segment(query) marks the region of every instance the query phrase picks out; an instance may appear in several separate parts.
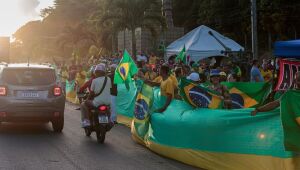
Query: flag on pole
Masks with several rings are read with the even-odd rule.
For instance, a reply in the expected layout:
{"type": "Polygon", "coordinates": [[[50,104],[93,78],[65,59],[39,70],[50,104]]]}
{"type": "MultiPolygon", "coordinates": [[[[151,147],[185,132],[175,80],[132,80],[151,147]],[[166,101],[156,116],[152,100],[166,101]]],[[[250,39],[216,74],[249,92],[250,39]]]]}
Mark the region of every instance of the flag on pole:
{"type": "Polygon", "coordinates": [[[176,61],[180,61],[181,60],[185,65],[187,63],[186,52],[185,44],[184,46],[180,53],[177,55],[176,60],[176,61]]]}
{"type": "Polygon", "coordinates": [[[163,42],[161,42],[158,49],[159,50],[163,52],[165,52],[166,46],[165,48],[165,43],[163,42]]]}
{"type": "Polygon", "coordinates": [[[120,62],[116,70],[115,69],[114,84],[127,84],[132,81],[132,76],[134,76],[138,71],[138,69],[134,61],[126,50],[125,49],[123,56],[123,57],[120,62]]]}

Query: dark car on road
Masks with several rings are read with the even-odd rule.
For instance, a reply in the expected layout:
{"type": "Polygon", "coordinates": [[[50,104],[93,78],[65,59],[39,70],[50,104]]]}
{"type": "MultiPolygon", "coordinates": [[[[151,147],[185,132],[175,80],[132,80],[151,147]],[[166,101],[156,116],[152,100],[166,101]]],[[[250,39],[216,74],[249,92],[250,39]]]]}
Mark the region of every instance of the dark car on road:
{"type": "Polygon", "coordinates": [[[21,64],[1,64],[0,67],[0,123],[5,122],[38,122],[47,123],[51,121],[54,132],[59,132],[63,131],[64,123],[65,95],[63,91],[55,69],[47,65],[21,64]]]}

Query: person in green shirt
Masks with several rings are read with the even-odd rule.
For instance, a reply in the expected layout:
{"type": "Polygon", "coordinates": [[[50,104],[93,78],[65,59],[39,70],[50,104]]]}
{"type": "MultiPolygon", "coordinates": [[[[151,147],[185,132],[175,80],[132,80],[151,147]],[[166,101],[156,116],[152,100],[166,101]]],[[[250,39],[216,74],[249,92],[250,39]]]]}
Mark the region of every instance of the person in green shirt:
{"type": "Polygon", "coordinates": [[[240,79],[242,75],[241,69],[240,68],[237,63],[238,62],[233,62],[232,65],[232,71],[236,76],[237,74],[238,79],[240,79]]]}
{"type": "MultiPolygon", "coordinates": [[[[251,112],[252,117],[253,116],[256,116],[258,112],[265,112],[273,110],[279,107],[280,105],[280,104],[282,97],[280,98],[279,99],[269,103],[263,106],[257,108],[251,112]]],[[[295,90],[300,90],[300,72],[297,72],[295,76],[295,90]]],[[[298,112],[297,112],[292,115],[293,117],[294,115],[294,120],[290,120],[295,122],[296,121],[299,126],[300,129],[300,113],[298,112]]]]}

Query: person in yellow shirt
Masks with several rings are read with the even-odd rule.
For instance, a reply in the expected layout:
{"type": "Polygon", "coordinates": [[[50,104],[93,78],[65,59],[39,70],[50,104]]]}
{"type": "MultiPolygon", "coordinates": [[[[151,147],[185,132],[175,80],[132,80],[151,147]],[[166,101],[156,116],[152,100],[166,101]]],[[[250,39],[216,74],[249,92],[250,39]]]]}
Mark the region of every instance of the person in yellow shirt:
{"type": "Polygon", "coordinates": [[[148,66],[147,68],[147,72],[145,74],[144,78],[147,80],[153,81],[157,76],[156,72],[154,72],[151,66],[148,66]]]}
{"type": "MultiPolygon", "coordinates": [[[[181,98],[179,94],[178,84],[179,84],[177,79],[175,75],[171,74],[170,73],[169,78],[171,81],[174,87],[174,91],[175,97],[176,99],[180,99],[181,98]]],[[[161,83],[163,80],[162,76],[159,76],[152,81],[156,83],[161,83]]]]}
{"type": "Polygon", "coordinates": [[[156,65],[157,59],[157,58],[154,54],[151,54],[150,58],[149,56],[149,64],[152,65],[156,65]]]}
{"type": "MultiPolygon", "coordinates": [[[[169,74],[169,77],[175,89],[175,91],[178,87],[178,81],[176,77],[176,75],[175,77],[172,73],[170,76],[169,74]]],[[[160,83],[163,81],[163,77],[161,75],[157,77],[151,82],[160,83]]]]}
{"type": "Polygon", "coordinates": [[[76,82],[79,88],[83,86],[86,80],[87,74],[87,72],[81,67],[79,71],[76,75],[76,82]]]}
{"type": "Polygon", "coordinates": [[[160,75],[161,79],[160,83],[158,78],[157,81],[158,82],[144,81],[151,86],[160,86],[161,94],[162,96],[166,97],[166,101],[164,105],[159,109],[154,112],[156,112],[161,113],[165,111],[170,104],[175,95],[174,93],[175,89],[174,83],[172,79],[169,75],[169,67],[166,65],[162,65],[160,69],[160,75]]]}

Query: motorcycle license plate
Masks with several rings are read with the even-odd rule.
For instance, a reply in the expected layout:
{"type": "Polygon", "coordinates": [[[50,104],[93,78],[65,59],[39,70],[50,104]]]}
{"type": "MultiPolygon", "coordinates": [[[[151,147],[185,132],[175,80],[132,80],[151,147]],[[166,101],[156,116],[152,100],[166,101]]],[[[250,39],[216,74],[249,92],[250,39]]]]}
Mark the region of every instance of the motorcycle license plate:
{"type": "Polygon", "coordinates": [[[99,123],[109,123],[108,118],[108,116],[99,116],[98,119],[99,119],[99,123]]]}

